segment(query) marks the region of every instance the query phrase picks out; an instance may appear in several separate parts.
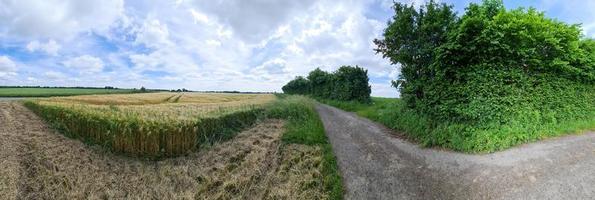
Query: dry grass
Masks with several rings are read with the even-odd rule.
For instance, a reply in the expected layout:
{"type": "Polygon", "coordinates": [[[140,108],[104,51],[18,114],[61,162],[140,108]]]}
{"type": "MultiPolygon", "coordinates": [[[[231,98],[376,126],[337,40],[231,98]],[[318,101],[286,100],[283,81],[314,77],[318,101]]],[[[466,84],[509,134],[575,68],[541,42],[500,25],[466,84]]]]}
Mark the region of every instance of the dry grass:
{"type": "Polygon", "coordinates": [[[239,103],[254,102],[252,103],[264,102],[274,100],[274,95],[268,94],[245,94],[223,93],[177,93],[163,92],[161,93],[149,93],[127,94],[99,95],[90,95],[66,97],[58,97],[46,98],[50,101],[73,102],[86,104],[103,105],[142,105],[151,104],[174,103],[212,104],[231,103],[239,103]]]}
{"type": "Polygon", "coordinates": [[[234,94],[206,93],[144,93],[140,94],[91,95],[68,97],[56,97],[38,100],[39,105],[49,105],[65,107],[76,109],[82,109],[94,112],[125,117],[131,115],[141,117],[146,120],[165,121],[194,120],[200,117],[212,117],[227,112],[232,112],[238,110],[246,109],[272,102],[276,99],[274,95],[266,94],[234,94]]]}
{"type": "Polygon", "coordinates": [[[0,134],[3,138],[0,154],[0,199],[7,199],[323,199],[328,196],[321,186],[320,165],[322,153],[319,147],[282,143],[280,138],[284,131],[284,122],[280,120],[268,120],[240,133],[229,141],[217,144],[200,152],[192,153],[185,157],[171,158],[159,161],[145,161],[116,155],[95,146],[89,147],[81,142],[67,138],[51,130],[35,115],[18,104],[5,108],[11,111],[0,116],[0,122],[9,124],[0,128],[0,134]]]}
{"type": "Polygon", "coordinates": [[[203,144],[210,144],[231,138],[233,134],[253,124],[257,119],[266,104],[276,100],[275,95],[249,94],[215,94],[193,93],[143,93],[145,94],[94,95],[70,97],[59,97],[26,101],[25,105],[45,119],[57,129],[67,136],[80,139],[93,144],[99,144],[115,151],[138,157],[159,158],[181,155],[197,149],[203,144]]]}

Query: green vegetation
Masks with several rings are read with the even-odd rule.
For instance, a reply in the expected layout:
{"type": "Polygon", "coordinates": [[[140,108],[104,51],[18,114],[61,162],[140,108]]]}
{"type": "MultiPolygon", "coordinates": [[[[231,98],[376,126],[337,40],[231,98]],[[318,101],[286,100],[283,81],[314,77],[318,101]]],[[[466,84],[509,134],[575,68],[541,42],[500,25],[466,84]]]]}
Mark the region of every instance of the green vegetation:
{"type": "Polygon", "coordinates": [[[353,67],[349,66],[342,66],[334,72],[330,73],[323,71],[318,68],[309,73],[308,77],[306,78],[299,76],[282,87],[285,94],[297,94],[308,95],[317,98],[349,101],[370,102],[370,97],[371,89],[368,83],[369,80],[368,75],[366,70],[357,66],[353,67]]]}
{"type": "Polygon", "coordinates": [[[50,88],[34,87],[30,88],[22,87],[0,87],[0,97],[41,97],[64,96],[84,95],[97,94],[111,94],[130,93],[139,92],[131,89],[115,89],[93,88],[50,88]]]}
{"type": "Polygon", "coordinates": [[[314,101],[306,97],[293,95],[289,96],[283,95],[279,95],[279,100],[274,102],[271,106],[267,106],[266,117],[271,118],[278,118],[287,120],[286,131],[282,137],[283,142],[289,144],[303,144],[307,145],[320,146],[324,153],[322,166],[323,184],[325,188],[329,193],[331,199],[342,199],[343,192],[341,179],[337,167],[337,163],[330,144],[326,136],[322,122],[318,114],[314,108],[314,101]]]}
{"type": "MultiPolygon", "coordinates": [[[[395,15],[384,33],[384,39],[376,40],[377,50],[394,64],[400,63],[403,69],[400,78],[392,83],[399,88],[404,102],[398,107],[389,109],[403,113],[415,113],[427,122],[426,131],[408,133],[428,146],[440,146],[468,152],[489,152],[507,148],[518,144],[591,128],[595,128],[595,43],[590,39],[582,39],[579,25],[570,25],[548,18],[533,9],[506,10],[500,0],[486,0],[481,4],[471,4],[460,18],[453,14],[452,7],[431,1],[419,10],[407,5],[395,3],[395,15]]],[[[408,125],[397,125],[404,128],[408,125]]]]}
{"type": "MultiPolygon", "coordinates": [[[[347,111],[354,112],[360,116],[365,117],[382,124],[392,129],[403,133],[407,138],[420,143],[425,146],[435,146],[435,135],[442,133],[452,133],[457,130],[465,130],[466,127],[457,127],[451,124],[438,124],[426,116],[415,111],[407,107],[405,102],[401,99],[391,98],[384,98],[372,97],[372,104],[366,104],[355,102],[324,100],[322,102],[342,109],[347,111]]],[[[529,142],[548,137],[552,137],[575,132],[592,128],[595,123],[595,119],[591,118],[590,120],[580,120],[572,121],[556,125],[548,125],[541,127],[533,126],[535,133],[540,133],[539,137],[535,137],[526,141],[529,142]]],[[[470,152],[478,152],[464,148],[471,144],[477,145],[481,142],[486,142],[480,144],[486,149],[490,148],[495,150],[507,148],[511,146],[499,146],[497,145],[507,144],[504,136],[493,138],[488,138],[483,141],[467,141],[461,136],[457,137],[454,133],[452,136],[457,143],[452,143],[448,146],[442,146],[456,150],[470,152]]],[[[523,124],[513,124],[508,126],[501,126],[503,132],[510,132],[512,128],[526,129],[523,124]]],[[[518,132],[520,135],[524,132],[518,132]]]]}

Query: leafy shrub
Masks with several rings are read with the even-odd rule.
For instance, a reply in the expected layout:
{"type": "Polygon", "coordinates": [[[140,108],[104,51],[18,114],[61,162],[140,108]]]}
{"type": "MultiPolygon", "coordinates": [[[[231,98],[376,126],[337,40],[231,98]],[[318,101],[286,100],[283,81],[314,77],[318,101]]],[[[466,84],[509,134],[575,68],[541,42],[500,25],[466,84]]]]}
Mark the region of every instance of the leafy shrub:
{"type": "Polygon", "coordinates": [[[311,87],[310,81],[301,76],[298,76],[293,80],[288,83],[284,86],[282,88],[283,92],[289,94],[309,94],[310,92],[310,85],[311,87]]]}
{"type": "Polygon", "coordinates": [[[425,133],[428,145],[446,146],[465,151],[493,151],[521,143],[577,130],[594,127],[595,111],[595,42],[590,39],[582,39],[579,25],[570,25],[548,18],[534,9],[524,9],[506,10],[500,0],[484,0],[483,4],[471,4],[460,19],[453,14],[452,7],[431,1],[419,10],[399,3],[394,4],[395,15],[384,33],[384,39],[376,40],[378,51],[394,63],[402,66],[401,78],[393,83],[399,89],[408,109],[412,109],[430,119],[430,130],[425,133]],[[556,127],[569,127],[567,131],[556,127]]]}
{"type": "Polygon", "coordinates": [[[369,80],[368,75],[366,70],[357,66],[342,66],[334,72],[330,73],[323,71],[318,68],[310,72],[307,79],[300,76],[286,84],[283,88],[284,93],[291,94],[306,94],[317,98],[349,101],[370,102],[370,97],[371,89],[368,83],[369,80]]]}

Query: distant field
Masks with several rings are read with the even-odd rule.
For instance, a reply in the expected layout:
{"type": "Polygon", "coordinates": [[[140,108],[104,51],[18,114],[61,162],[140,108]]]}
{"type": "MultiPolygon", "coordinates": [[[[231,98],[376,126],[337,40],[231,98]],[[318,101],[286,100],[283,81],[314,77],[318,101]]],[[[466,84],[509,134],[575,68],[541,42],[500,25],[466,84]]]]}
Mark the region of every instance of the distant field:
{"type": "Polygon", "coordinates": [[[68,88],[0,88],[0,97],[42,97],[65,96],[83,95],[98,94],[111,94],[132,93],[136,90],[124,89],[90,89],[68,88]]]}
{"type": "Polygon", "coordinates": [[[254,123],[263,109],[263,105],[271,102],[277,98],[273,95],[251,94],[215,94],[193,93],[143,93],[133,94],[90,95],[67,97],[56,97],[25,101],[26,105],[59,129],[67,136],[77,138],[90,143],[99,144],[115,151],[135,156],[152,157],[163,157],[179,155],[197,148],[202,144],[210,144],[231,138],[234,133],[254,123]]]}

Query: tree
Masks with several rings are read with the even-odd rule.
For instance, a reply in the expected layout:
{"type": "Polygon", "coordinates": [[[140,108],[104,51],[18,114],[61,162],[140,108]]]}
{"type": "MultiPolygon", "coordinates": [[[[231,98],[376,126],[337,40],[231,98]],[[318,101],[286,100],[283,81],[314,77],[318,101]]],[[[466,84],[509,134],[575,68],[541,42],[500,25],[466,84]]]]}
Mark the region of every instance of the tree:
{"type": "MultiPolygon", "coordinates": [[[[395,2],[395,15],[384,32],[384,38],[375,40],[377,51],[394,64],[400,64],[402,71],[400,78],[392,83],[400,89],[402,97],[410,107],[419,112],[437,119],[471,123],[495,122],[500,123],[511,120],[511,116],[520,116],[519,112],[551,112],[547,109],[559,107],[593,107],[580,100],[573,101],[573,98],[587,98],[592,91],[595,74],[593,54],[595,47],[595,42],[589,39],[581,39],[581,31],[579,25],[569,25],[547,17],[534,9],[524,9],[506,10],[501,0],[485,0],[480,4],[470,4],[463,15],[459,19],[454,13],[451,6],[429,2],[418,10],[411,6],[395,2]],[[557,98],[562,93],[568,93],[563,101],[557,98]]],[[[574,113],[585,113],[577,109],[574,113]]]]}
{"type": "Polygon", "coordinates": [[[353,67],[351,66],[343,66],[333,73],[333,87],[332,94],[331,98],[334,99],[347,101],[351,101],[370,102],[371,98],[370,99],[371,88],[368,83],[369,79],[367,74],[367,70],[363,69],[358,66],[353,67]]]}
{"type": "Polygon", "coordinates": [[[140,89],[140,92],[146,92],[147,91],[145,87],[143,85],[140,89]]]}
{"type": "Polygon", "coordinates": [[[291,94],[297,94],[310,95],[317,98],[347,101],[357,101],[365,103],[369,103],[371,100],[370,96],[371,88],[368,83],[369,80],[368,75],[366,70],[358,66],[343,66],[331,74],[318,68],[310,72],[307,78],[299,76],[282,87],[284,93],[291,94]]]}
{"type": "Polygon", "coordinates": [[[311,94],[316,97],[323,98],[330,98],[332,89],[333,79],[332,81],[333,76],[327,72],[324,71],[319,68],[314,69],[316,70],[311,71],[307,77],[311,84],[311,94]]]}
{"type": "Polygon", "coordinates": [[[296,78],[288,83],[284,86],[282,88],[283,92],[289,94],[310,94],[310,81],[301,76],[297,76],[296,78]]]}
{"type": "Polygon", "coordinates": [[[382,54],[384,58],[389,58],[392,64],[399,64],[401,67],[401,73],[399,79],[392,82],[394,87],[400,89],[402,98],[412,107],[416,106],[418,101],[424,98],[424,88],[429,80],[433,77],[435,72],[430,68],[436,57],[436,49],[446,42],[448,33],[457,25],[458,19],[452,7],[443,3],[439,4],[432,0],[417,10],[414,6],[395,2],[394,7],[395,14],[385,30],[382,39],[375,39],[374,42],[377,46],[376,52],[382,54]]]}

